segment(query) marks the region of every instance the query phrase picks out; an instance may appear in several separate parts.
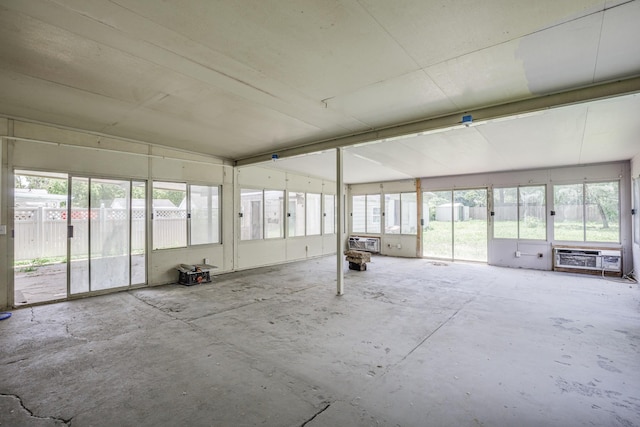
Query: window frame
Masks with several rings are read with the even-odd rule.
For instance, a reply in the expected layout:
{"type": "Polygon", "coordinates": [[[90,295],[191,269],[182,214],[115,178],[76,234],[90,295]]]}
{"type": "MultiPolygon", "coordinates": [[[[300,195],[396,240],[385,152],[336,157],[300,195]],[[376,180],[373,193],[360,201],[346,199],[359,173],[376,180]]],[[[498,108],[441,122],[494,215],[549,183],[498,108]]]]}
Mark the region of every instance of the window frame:
{"type": "Polygon", "coordinates": [[[287,190],[287,224],[286,237],[289,238],[306,237],[306,192],[302,191],[287,190]],[[294,202],[297,202],[298,197],[301,196],[305,199],[302,211],[294,208],[293,216],[291,210],[292,194],[296,194],[294,202]],[[299,221],[302,220],[302,229],[300,233],[295,232],[299,227],[299,221]],[[301,215],[297,214],[301,213],[301,215]]]}
{"type": "Polygon", "coordinates": [[[336,203],[336,195],[332,194],[322,193],[322,235],[329,235],[336,234],[336,224],[337,220],[336,203]],[[329,220],[328,217],[332,217],[331,223],[332,227],[331,231],[327,233],[327,224],[329,220]],[[332,201],[331,212],[327,212],[327,201],[328,199],[332,201]]]}
{"type": "MultiPolygon", "coordinates": [[[[405,235],[412,236],[417,235],[417,223],[412,224],[408,221],[404,221],[406,210],[405,208],[408,203],[413,202],[415,206],[414,218],[417,218],[417,194],[414,192],[407,191],[403,192],[384,193],[384,234],[395,235],[405,235]],[[394,218],[397,214],[398,232],[388,232],[389,225],[388,222],[391,217],[388,204],[389,200],[397,201],[398,207],[394,211],[394,218]],[[412,232],[404,230],[407,227],[413,227],[414,231],[412,232]],[[405,198],[409,196],[413,197],[413,200],[406,201],[405,198]]],[[[410,212],[408,218],[411,218],[410,212]]],[[[396,223],[391,225],[395,227],[396,223]]]]}
{"type": "Polygon", "coordinates": [[[351,234],[365,234],[382,235],[382,198],[380,193],[369,193],[367,194],[355,194],[351,195],[351,234]],[[357,197],[364,197],[364,231],[356,231],[354,228],[354,219],[356,216],[354,200],[357,197]],[[369,200],[372,198],[377,198],[377,203],[371,204],[369,200]],[[369,230],[376,227],[377,231],[369,230]]]}
{"type": "Polygon", "coordinates": [[[284,239],[286,231],[285,229],[286,207],[286,197],[287,199],[286,191],[281,189],[277,189],[265,188],[263,191],[263,240],[267,240],[284,239]],[[267,209],[267,192],[272,193],[276,193],[276,192],[281,194],[280,211],[279,221],[280,225],[280,231],[279,236],[269,237],[267,231],[268,226],[267,209]]]}
{"type": "MultiPolygon", "coordinates": [[[[238,240],[241,242],[244,241],[249,241],[264,240],[264,189],[249,187],[240,188],[239,194],[240,206],[239,205],[240,211],[238,217],[240,222],[239,227],[240,235],[238,240]],[[251,225],[254,221],[252,216],[249,222],[249,238],[243,238],[243,232],[245,225],[243,224],[249,217],[246,215],[250,214],[253,216],[253,208],[249,213],[245,213],[243,202],[243,192],[248,195],[251,194],[259,194],[260,209],[258,210],[259,218],[259,237],[253,237],[253,229],[251,225]]],[[[248,200],[250,203],[258,200],[248,200]]]]}
{"type": "Polygon", "coordinates": [[[150,193],[151,205],[151,243],[152,251],[171,249],[187,248],[196,246],[213,245],[218,245],[222,244],[222,199],[223,185],[207,183],[182,181],[158,180],[152,180],[150,184],[151,189],[150,193]],[[184,231],[185,235],[184,238],[185,244],[178,246],[170,246],[156,247],[157,240],[155,234],[157,229],[156,226],[158,219],[155,211],[154,202],[156,200],[155,193],[156,190],[174,191],[183,191],[182,189],[176,190],[172,190],[160,187],[163,184],[170,188],[172,186],[184,186],[184,197],[177,209],[183,209],[185,224],[184,231]],[[211,207],[211,217],[214,217],[215,210],[217,210],[217,222],[213,224],[215,232],[212,234],[217,236],[217,240],[209,242],[193,242],[192,231],[193,230],[192,217],[193,212],[192,205],[192,187],[202,187],[212,189],[217,189],[217,202],[215,207],[211,207]],[[183,208],[179,207],[184,204],[183,208]]]}
{"type": "Polygon", "coordinates": [[[510,237],[496,236],[496,223],[499,222],[495,217],[492,221],[492,239],[515,240],[522,240],[539,242],[548,240],[548,222],[546,212],[547,208],[548,188],[548,184],[529,184],[525,185],[516,185],[508,186],[492,187],[492,211],[496,213],[496,198],[497,190],[516,190],[516,198],[515,202],[516,212],[516,237],[510,237]],[[541,187],[544,191],[542,199],[543,203],[542,216],[544,219],[544,236],[540,238],[530,237],[522,237],[521,229],[526,220],[526,216],[523,216],[522,207],[522,193],[521,189],[526,188],[534,188],[536,187],[541,187]]]}
{"type": "Polygon", "coordinates": [[[186,202],[187,208],[188,244],[188,246],[196,246],[207,245],[222,244],[221,210],[222,190],[222,184],[214,185],[194,183],[188,183],[187,188],[187,198],[186,202]],[[193,224],[194,216],[192,191],[193,187],[199,187],[209,189],[209,191],[216,188],[216,194],[215,196],[217,200],[216,206],[207,206],[211,211],[207,218],[211,223],[212,228],[208,232],[217,237],[217,240],[193,243],[193,224]],[[213,222],[213,217],[217,217],[217,221],[213,222]]]}
{"type": "Polygon", "coordinates": [[[307,192],[305,195],[305,236],[313,236],[322,235],[323,217],[323,207],[322,205],[323,201],[323,197],[322,193],[307,192]],[[317,206],[314,206],[314,210],[310,209],[310,195],[313,195],[317,202],[317,206]],[[314,215],[317,226],[314,230],[310,230],[310,225],[313,222],[309,220],[314,218],[311,216],[314,215]]]}
{"type": "MultiPolygon", "coordinates": [[[[156,224],[158,224],[159,218],[157,218],[156,209],[154,206],[154,202],[156,199],[156,190],[167,190],[156,186],[156,184],[165,184],[169,189],[171,185],[179,186],[184,186],[184,195],[183,201],[188,200],[188,184],[185,182],[158,180],[153,180],[151,184],[151,201],[152,213],[151,211],[152,219],[151,229],[152,243],[152,251],[170,249],[189,248],[188,211],[188,201],[183,208],[185,225],[183,229],[184,231],[184,245],[156,247],[156,243],[160,240],[155,237],[157,232],[156,224]]],[[[180,206],[176,206],[176,212],[182,212],[180,206]]],[[[168,190],[171,191],[178,191],[182,192],[183,190],[168,190]]]]}
{"type": "Polygon", "coordinates": [[[563,242],[572,242],[604,244],[621,243],[621,223],[622,219],[621,194],[621,181],[618,179],[610,179],[608,180],[602,180],[575,182],[559,183],[553,185],[553,209],[554,213],[553,240],[563,242]],[[588,206],[592,204],[588,190],[588,186],[600,184],[615,184],[617,187],[617,224],[617,240],[594,240],[588,239],[588,206]],[[581,188],[582,232],[582,240],[576,240],[559,239],[556,235],[556,221],[558,206],[563,206],[556,203],[556,188],[565,186],[578,186],[581,188]]]}

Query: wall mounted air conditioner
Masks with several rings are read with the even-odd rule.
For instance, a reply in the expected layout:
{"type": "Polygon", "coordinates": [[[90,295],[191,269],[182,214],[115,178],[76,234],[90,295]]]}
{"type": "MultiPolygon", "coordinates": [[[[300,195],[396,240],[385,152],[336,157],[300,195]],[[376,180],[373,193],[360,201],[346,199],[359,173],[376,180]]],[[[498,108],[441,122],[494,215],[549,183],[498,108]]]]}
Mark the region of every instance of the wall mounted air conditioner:
{"type": "Polygon", "coordinates": [[[380,253],[380,238],[376,237],[369,237],[349,236],[349,250],[357,250],[370,252],[375,253],[380,253]]]}
{"type": "Polygon", "coordinates": [[[594,274],[621,275],[622,271],[622,260],[621,249],[613,248],[602,249],[592,248],[566,247],[554,247],[554,270],[560,271],[577,272],[581,272],[594,274]]]}

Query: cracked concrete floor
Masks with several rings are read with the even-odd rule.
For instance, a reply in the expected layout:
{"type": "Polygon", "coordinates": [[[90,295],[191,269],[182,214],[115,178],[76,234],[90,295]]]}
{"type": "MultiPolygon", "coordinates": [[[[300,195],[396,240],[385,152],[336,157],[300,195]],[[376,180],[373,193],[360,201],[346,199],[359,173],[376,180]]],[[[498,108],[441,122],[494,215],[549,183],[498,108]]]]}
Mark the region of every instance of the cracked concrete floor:
{"type": "Polygon", "coordinates": [[[331,257],[217,276],[212,283],[189,287],[169,285],[16,310],[10,319],[0,322],[0,426],[177,426],[544,426],[640,426],[640,296],[637,284],[569,274],[500,268],[477,264],[450,264],[376,256],[366,272],[346,271],[344,297],[335,297],[335,258],[331,257]]]}

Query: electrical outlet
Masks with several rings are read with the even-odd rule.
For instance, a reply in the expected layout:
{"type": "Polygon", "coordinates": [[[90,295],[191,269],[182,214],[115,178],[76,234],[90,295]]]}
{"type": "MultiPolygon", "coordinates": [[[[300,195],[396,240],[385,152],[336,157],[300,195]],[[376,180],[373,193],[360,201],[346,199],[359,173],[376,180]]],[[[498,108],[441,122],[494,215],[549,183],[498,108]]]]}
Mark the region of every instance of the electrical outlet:
{"type": "Polygon", "coordinates": [[[209,260],[208,258],[204,258],[203,261],[205,265],[209,265],[209,260]]]}
{"type": "Polygon", "coordinates": [[[518,258],[522,257],[521,256],[521,252],[520,251],[516,251],[515,253],[515,257],[518,258]]]}

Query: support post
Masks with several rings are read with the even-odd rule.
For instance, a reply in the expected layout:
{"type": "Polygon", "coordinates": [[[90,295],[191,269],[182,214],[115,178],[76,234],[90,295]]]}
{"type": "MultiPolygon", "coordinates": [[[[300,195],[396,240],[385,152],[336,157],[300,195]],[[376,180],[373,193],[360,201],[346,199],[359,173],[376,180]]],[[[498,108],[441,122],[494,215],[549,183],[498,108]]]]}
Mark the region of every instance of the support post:
{"type": "Polygon", "coordinates": [[[415,181],[416,192],[417,210],[417,216],[416,251],[416,255],[419,259],[423,257],[423,224],[424,218],[423,205],[421,183],[421,178],[416,178],[415,181]]]}
{"type": "Polygon", "coordinates": [[[345,216],[344,195],[343,168],[343,148],[338,147],[336,150],[336,207],[337,212],[336,247],[337,273],[337,296],[343,295],[344,291],[344,264],[342,259],[344,242],[344,220],[345,216]]]}

